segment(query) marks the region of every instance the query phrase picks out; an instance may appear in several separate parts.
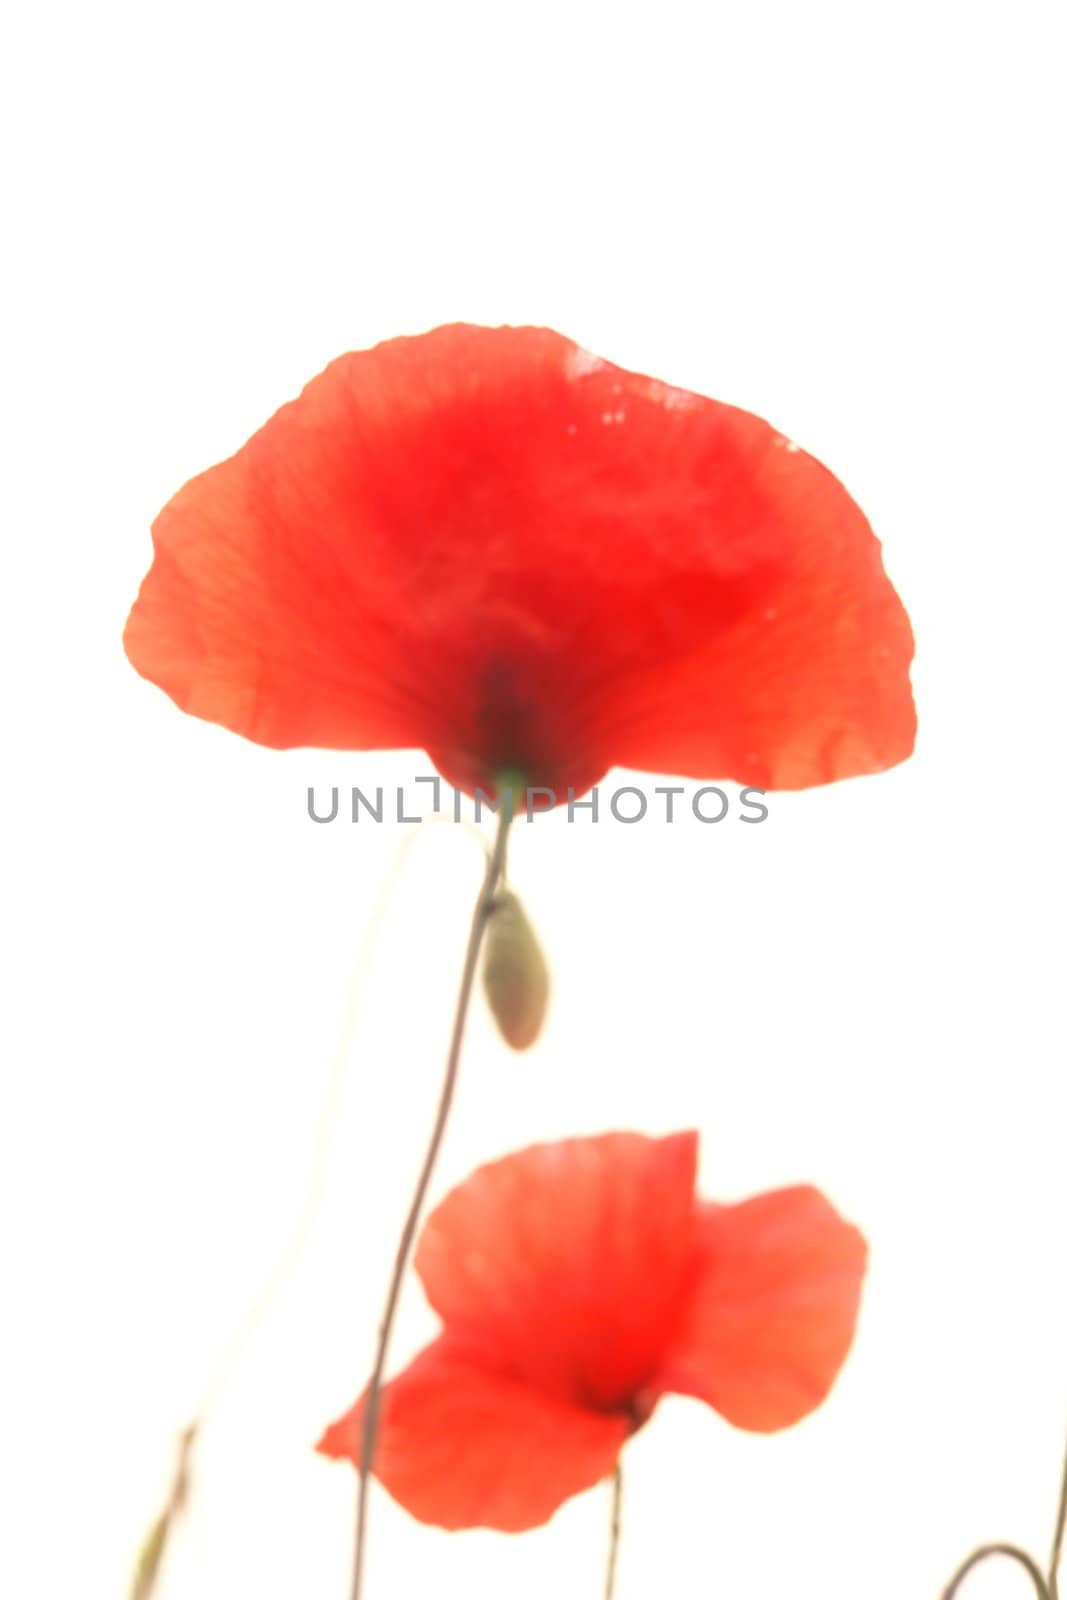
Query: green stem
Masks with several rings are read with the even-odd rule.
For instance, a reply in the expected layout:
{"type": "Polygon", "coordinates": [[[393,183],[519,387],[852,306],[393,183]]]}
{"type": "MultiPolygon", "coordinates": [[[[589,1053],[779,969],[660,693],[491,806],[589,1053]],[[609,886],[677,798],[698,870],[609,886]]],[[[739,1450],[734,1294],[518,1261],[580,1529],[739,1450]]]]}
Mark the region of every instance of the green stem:
{"type": "Polygon", "coordinates": [[[1013,1560],[1026,1571],[1032,1582],[1039,1600],[1059,1600],[1059,1573],[1067,1524],[1067,1455],[1065,1455],[1047,1580],[1034,1557],[1020,1547],[1007,1543],[995,1543],[978,1547],[959,1567],[943,1593],[942,1600],[953,1600],[960,1586],[971,1570],[989,1558],[999,1555],[1013,1560]]]}
{"type": "Polygon", "coordinates": [[[361,1448],[351,1600],[362,1600],[369,1493],[378,1429],[382,1383],[402,1285],[427,1194],[443,1140],[456,1087],[462,1045],[479,955],[497,890],[505,868],[507,841],[514,810],[515,791],[509,786],[502,790],[496,838],[472,917],[444,1077],[433,1128],[400,1237],[387,1294],[367,1396],[361,1448]]]}
{"type": "Polygon", "coordinates": [[[621,1462],[616,1465],[612,1482],[612,1501],[609,1552],[605,1588],[605,1600],[614,1600],[616,1584],[621,1527],[623,1480],[621,1462]]]}
{"type": "Polygon", "coordinates": [[[1067,1451],[1065,1454],[1060,1489],[1056,1522],[1050,1558],[1048,1582],[1048,1592],[1051,1600],[1059,1600],[1059,1571],[1061,1563],[1065,1533],[1067,1529],[1067,1451]]]}
{"type": "Polygon", "coordinates": [[[1010,1558],[1023,1567],[1030,1577],[1039,1600],[1052,1600],[1049,1588],[1037,1563],[1025,1550],[1011,1544],[999,1543],[978,1547],[959,1567],[943,1593],[942,1600],[953,1600],[960,1586],[972,1569],[992,1556],[1000,1555],[1010,1558]]]}

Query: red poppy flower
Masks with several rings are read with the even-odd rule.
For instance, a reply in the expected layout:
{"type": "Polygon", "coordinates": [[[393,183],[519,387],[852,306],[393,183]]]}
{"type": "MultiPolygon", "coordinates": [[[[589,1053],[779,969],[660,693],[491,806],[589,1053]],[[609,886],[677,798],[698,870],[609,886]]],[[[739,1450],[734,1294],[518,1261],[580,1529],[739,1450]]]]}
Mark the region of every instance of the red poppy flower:
{"type": "Polygon", "coordinates": [[[338,358],[231,458],[187,483],[154,524],[155,558],[125,630],[131,662],[186,710],[270,747],[420,748],[457,787],[490,791],[505,769],[558,794],[584,791],[615,765],[789,790],[882,769],[906,758],[913,746],[914,715],[907,675],[913,645],[907,617],[883,570],[879,544],[859,509],[830,472],[754,415],[610,365],[548,329],[454,325],[338,358]]]}
{"type": "MultiPolygon", "coordinates": [[[[515,1532],[541,1524],[568,1498],[610,1474],[623,1444],[667,1391],[702,1399],[737,1427],[766,1433],[792,1425],[821,1403],[831,1386],[852,1341],[865,1263],[865,1241],[813,1188],[791,1188],[732,1205],[701,1203],[694,1195],[698,1135],[689,1132],[662,1139],[623,1133],[536,1146],[484,1167],[451,1193],[426,1222],[415,1265],[444,1329],[438,1338],[383,1390],[374,1472],[400,1505],[422,1521],[451,1529],[480,1526],[515,1532]]],[[[328,1456],[361,1462],[363,1400],[324,1434],[317,1448],[328,1456]]]]}

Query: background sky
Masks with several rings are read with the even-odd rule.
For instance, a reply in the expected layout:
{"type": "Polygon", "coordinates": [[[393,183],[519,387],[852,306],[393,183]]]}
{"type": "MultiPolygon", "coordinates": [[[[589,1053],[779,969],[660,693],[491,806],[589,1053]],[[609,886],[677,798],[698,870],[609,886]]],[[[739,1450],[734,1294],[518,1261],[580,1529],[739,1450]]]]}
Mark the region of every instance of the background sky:
{"type": "MultiPolygon", "coordinates": [[[[870,1280],[855,1351],[828,1404],[789,1434],[750,1438],[691,1401],[670,1400],[630,1449],[619,1597],[932,1597],[975,1542],[1011,1537],[1046,1555],[1067,1419],[1062,973],[1064,254],[1058,235],[1063,70],[1052,3],[647,5],[99,3],[23,7],[5,26],[4,486],[5,896],[11,926],[0,1152],[4,1312],[0,1372],[0,1592],[14,1600],[116,1600],[168,1477],[172,1445],[300,1215],[351,986],[378,897],[408,827],[310,823],[306,786],[410,784],[425,758],[268,752],[182,716],[125,663],[120,629],[149,559],[150,519],[187,477],[226,455],[336,353],[452,320],[548,323],[610,360],[758,411],[834,468],[870,515],[916,629],[920,741],[913,761],[887,775],[771,800],[765,825],[541,820],[516,830],[510,872],[541,932],[556,983],[546,1034],[528,1057],[509,1056],[476,1007],[437,1194],[481,1162],[534,1139],[612,1128],[702,1130],[702,1191],[726,1200],[792,1181],[815,1181],[871,1240],[870,1280]]],[[[364,1379],[390,1258],[438,1082],[480,854],[464,829],[418,829],[366,966],[343,1094],[307,1250],[219,1395],[162,1600],[341,1600],[347,1593],[354,1476],[310,1447],[364,1379]]],[[[376,1496],[368,1598],[599,1595],[610,1509],[606,1488],[573,1501],[537,1535],[435,1534],[376,1496]]],[[[411,1280],[394,1353],[398,1367],[435,1326],[411,1280]]],[[[1023,1575],[989,1567],[970,1582],[972,1600],[1022,1594],[1023,1575]]]]}

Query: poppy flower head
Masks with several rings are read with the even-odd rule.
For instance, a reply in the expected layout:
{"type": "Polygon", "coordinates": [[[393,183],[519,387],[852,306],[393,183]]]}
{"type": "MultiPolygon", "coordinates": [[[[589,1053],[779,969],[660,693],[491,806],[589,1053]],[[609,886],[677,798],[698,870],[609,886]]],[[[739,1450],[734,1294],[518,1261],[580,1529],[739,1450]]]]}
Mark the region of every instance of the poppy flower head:
{"type": "MultiPolygon", "coordinates": [[[[443,1327],[438,1339],[383,1391],[375,1473],[398,1501],[419,1519],[450,1528],[484,1526],[514,1531],[543,1523],[566,1499],[609,1474],[627,1437],[650,1418],[660,1396],[670,1391],[703,1399],[737,1427],[770,1432],[798,1421],[825,1398],[851,1344],[865,1262],[863,1238],[812,1188],[787,1189],[736,1205],[703,1205],[694,1195],[698,1136],[689,1132],[662,1139],[623,1133],[535,1146],[483,1167],[445,1199],[426,1223],[416,1257],[416,1268],[443,1327]]],[[[362,1399],[319,1442],[322,1453],[361,1462],[364,1407],[362,1399]]]]}
{"type": "Polygon", "coordinates": [[[659,1140],[622,1132],[597,1139],[542,1145],[482,1168],[443,1201],[423,1231],[414,1262],[428,1299],[450,1335],[501,1374],[587,1409],[631,1417],[635,1397],[654,1383],[662,1351],[689,1286],[693,1238],[697,1136],[690,1132],[659,1140]]]}
{"type": "Polygon", "coordinates": [[[754,415],[611,365],[548,329],[454,325],[340,357],[229,459],[186,484],[154,524],[155,559],[127,624],[125,644],[132,663],[185,709],[271,747],[422,748],[457,788],[490,792],[505,768],[560,796],[586,790],[614,764],[791,789],[882,768],[908,755],[915,730],[907,672],[912,650],[908,620],[883,571],[878,543],[856,505],[828,471],[754,415]]]}

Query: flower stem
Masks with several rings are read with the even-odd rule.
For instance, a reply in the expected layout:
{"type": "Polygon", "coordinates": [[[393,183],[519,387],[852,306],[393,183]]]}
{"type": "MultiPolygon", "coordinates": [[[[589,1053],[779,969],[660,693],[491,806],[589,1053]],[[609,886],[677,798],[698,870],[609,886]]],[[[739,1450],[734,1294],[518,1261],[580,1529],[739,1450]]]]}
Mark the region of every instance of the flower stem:
{"type": "Polygon", "coordinates": [[[1026,1571],[1032,1582],[1039,1600],[1059,1600],[1059,1573],[1067,1524],[1067,1454],[1065,1454],[1047,1580],[1034,1557],[1020,1547],[1006,1543],[995,1543],[979,1547],[961,1564],[943,1592],[942,1600],[953,1600],[961,1584],[972,1569],[990,1557],[1000,1555],[1015,1561],[1026,1571]]]}
{"type": "Polygon", "coordinates": [[[1051,1600],[1059,1600],[1059,1571],[1062,1557],[1065,1533],[1067,1529],[1067,1450],[1065,1453],[1060,1488],[1056,1522],[1051,1551],[1048,1580],[1048,1592],[1051,1600]]]}
{"type": "MultiPolygon", "coordinates": [[[[294,1230],[263,1289],[226,1347],[197,1410],[178,1437],[177,1464],[164,1507],[147,1535],[138,1557],[128,1600],[152,1600],[176,1524],[194,1488],[193,1456],[203,1426],[252,1334],[262,1321],[301,1254],[315,1219],[324,1188],[337,1110],[341,1100],[359,1008],[376,947],[378,932],[411,847],[435,824],[457,826],[446,814],[431,816],[401,843],[387,872],[360,946],[326,1100],[319,1118],[308,1190],[294,1230]]],[[[483,836],[473,823],[464,820],[459,825],[477,839],[484,850],[483,836]]]]}
{"type": "Polygon", "coordinates": [[[963,1581],[972,1569],[990,1557],[1000,1555],[1010,1558],[1022,1566],[1032,1580],[1038,1600],[1054,1600],[1037,1563],[1026,1551],[1012,1544],[998,1543],[980,1546],[961,1564],[943,1592],[942,1600],[953,1600],[963,1581]]]}
{"type": "Polygon", "coordinates": [[[616,1464],[612,1482],[612,1501],[609,1552],[605,1588],[605,1600],[614,1600],[621,1529],[623,1482],[621,1461],[616,1464]]]}
{"type": "Polygon", "coordinates": [[[433,1127],[398,1244],[379,1332],[374,1364],[368,1388],[361,1446],[351,1600],[362,1600],[369,1493],[378,1428],[382,1384],[402,1286],[423,1207],[441,1147],[457,1083],[461,1050],[480,949],[494,905],[496,890],[505,869],[507,841],[514,810],[515,791],[509,786],[501,790],[496,837],[472,916],[444,1076],[433,1127]]]}

